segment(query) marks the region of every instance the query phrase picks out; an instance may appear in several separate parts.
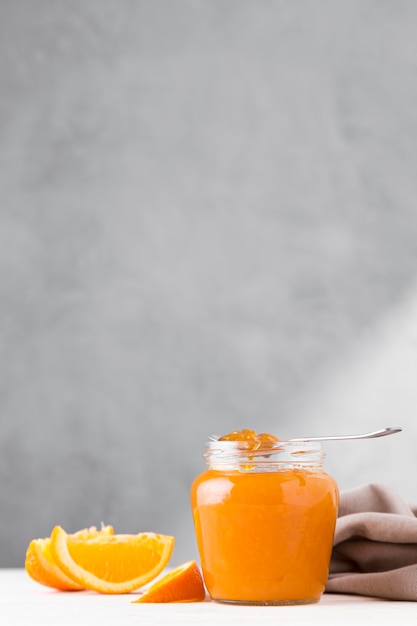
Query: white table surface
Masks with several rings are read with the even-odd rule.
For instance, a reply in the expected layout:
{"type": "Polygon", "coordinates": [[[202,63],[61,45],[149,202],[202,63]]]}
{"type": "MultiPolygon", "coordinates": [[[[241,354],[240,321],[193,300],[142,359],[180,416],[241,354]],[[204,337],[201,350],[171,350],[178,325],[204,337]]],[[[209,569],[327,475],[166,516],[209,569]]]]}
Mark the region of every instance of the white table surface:
{"type": "Polygon", "coordinates": [[[31,580],[23,569],[0,569],[0,622],[1,626],[37,625],[41,626],[92,625],[106,626],[111,624],[121,626],[188,625],[255,625],[264,626],[272,625],[303,624],[307,626],[343,625],[356,626],[360,624],[390,624],[394,626],[411,625],[417,626],[417,603],[388,601],[356,596],[325,594],[319,604],[299,606],[257,607],[224,605],[209,601],[181,604],[131,604],[135,594],[123,595],[103,595],[85,591],[79,592],[58,592],[42,586],[31,580]]]}

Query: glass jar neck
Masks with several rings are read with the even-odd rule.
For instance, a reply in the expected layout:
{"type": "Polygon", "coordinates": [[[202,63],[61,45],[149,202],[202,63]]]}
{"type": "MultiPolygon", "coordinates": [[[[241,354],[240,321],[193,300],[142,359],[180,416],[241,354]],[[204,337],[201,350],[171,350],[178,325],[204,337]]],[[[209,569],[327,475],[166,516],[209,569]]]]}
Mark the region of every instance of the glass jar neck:
{"type": "Polygon", "coordinates": [[[204,453],[205,461],[209,469],[228,471],[259,472],[284,471],[289,469],[322,470],[325,456],[320,442],[303,442],[279,441],[270,446],[256,449],[246,442],[236,441],[225,441],[211,440],[206,443],[204,453]]]}

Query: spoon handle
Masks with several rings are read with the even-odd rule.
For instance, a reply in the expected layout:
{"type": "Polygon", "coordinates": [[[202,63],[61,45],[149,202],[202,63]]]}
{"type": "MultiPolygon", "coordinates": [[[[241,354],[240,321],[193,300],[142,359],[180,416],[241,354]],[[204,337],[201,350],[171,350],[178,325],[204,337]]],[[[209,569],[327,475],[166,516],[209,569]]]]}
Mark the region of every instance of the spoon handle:
{"type": "Polygon", "coordinates": [[[396,427],[389,427],[383,429],[363,434],[349,435],[331,436],[309,437],[291,439],[289,440],[293,442],[314,441],[346,440],[361,439],[374,438],[381,437],[397,433],[402,431],[402,428],[396,427]]]}

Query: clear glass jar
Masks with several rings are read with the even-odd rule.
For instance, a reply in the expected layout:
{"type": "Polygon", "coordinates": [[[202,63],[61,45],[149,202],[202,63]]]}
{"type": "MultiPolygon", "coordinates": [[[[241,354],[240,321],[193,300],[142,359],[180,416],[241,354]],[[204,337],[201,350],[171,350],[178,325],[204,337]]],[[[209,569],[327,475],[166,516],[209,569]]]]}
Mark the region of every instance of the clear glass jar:
{"type": "Polygon", "coordinates": [[[204,455],[208,468],[194,480],[191,490],[191,503],[197,542],[205,584],[212,599],[221,602],[244,604],[304,604],[318,602],[324,590],[328,575],[338,504],[338,490],[336,481],[323,470],[324,454],[320,443],[278,441],[266,449],[252,449],[246,442],[226,441],[211,441],[206,444],[204,455]]]}

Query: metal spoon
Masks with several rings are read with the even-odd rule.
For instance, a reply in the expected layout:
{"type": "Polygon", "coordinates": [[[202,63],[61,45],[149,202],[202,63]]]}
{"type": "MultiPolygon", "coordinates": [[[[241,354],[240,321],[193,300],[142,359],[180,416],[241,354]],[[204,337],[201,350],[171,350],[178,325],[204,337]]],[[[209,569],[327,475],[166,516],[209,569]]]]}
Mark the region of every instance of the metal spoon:
{"type": "Polygon", "coordinates": [[[330,436],[310,437],[306,437],[290,439],[289,441],[294,442],[319,441],[342,440],[364,439],[381,437],[397,433],[402,431],[402,428],[396,427],[390,427],[368,433],[352,435],[330,436]]]}

